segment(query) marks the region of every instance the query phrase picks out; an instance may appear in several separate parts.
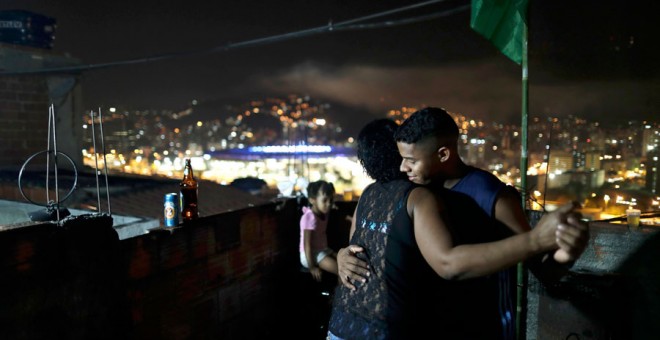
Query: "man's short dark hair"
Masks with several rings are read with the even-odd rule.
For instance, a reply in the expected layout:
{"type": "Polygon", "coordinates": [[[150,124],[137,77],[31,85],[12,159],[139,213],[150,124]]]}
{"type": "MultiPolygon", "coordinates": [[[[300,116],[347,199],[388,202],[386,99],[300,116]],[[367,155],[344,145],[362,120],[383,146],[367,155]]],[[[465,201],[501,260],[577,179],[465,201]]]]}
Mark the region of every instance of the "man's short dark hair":
{"type": "Polygon", "coordinates": [[[364,169],[368,176],[377,181],[382,182],[405,178],[405,174],[399,171],[399,167],[401,163],[402,159],[400,155],[394,138],[394,134],[398,126],[395,122],[389,119],[383,118],[374,120],[363,127],[358,136],[357,143],[357,156],[364,169]]]}
{"type": "Polygon", "coordinates": [[[433,137],[443,144],[456,143],[459,135],[458,125],[445,109],[433,107],[428,107],[415,112],[403,122],[395,134],[395,141],[402,142],[410,144],[417,143],[431,137],[433,137]]]}

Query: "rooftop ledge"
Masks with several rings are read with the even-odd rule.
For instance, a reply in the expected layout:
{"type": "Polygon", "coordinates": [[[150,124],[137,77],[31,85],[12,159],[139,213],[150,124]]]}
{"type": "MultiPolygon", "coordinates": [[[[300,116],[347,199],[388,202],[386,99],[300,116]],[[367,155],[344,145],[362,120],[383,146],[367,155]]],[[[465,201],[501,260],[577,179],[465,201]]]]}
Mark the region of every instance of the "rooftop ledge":
{"type": "MultiPolygon", "coordinates": [[[[45,207],[19,202],[4,200],[0,200],[0,232],[38,223],[30,220],[29,214],[34,212],[45,209],[45,207]]],[[[113,227],[117,233],[120,240],[129,238],[148,233],[149,229],[154,229],[160,227],[160,220],[147,217],[112,215],[113,227]]],[[[72,217],[80,216],[99,215],[96,212],[77,209],[68,209],[72,217]]]]}

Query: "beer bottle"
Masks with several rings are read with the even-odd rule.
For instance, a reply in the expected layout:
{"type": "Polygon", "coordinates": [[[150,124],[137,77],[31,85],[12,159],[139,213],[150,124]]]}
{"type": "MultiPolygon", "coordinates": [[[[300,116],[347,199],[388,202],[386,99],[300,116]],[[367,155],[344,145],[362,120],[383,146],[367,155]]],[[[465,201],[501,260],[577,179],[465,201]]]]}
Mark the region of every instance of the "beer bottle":
{"type": "Polygon", "coordinates": [[[183,223],[198,218],[198,209],[197,205],[198,197],[198,184],[193,175],[193,171],[191,166],[190,159],[185,159],[185,165],[183,174],[183,178],[180,184],[180,200],[181,212],[183,223]]]}

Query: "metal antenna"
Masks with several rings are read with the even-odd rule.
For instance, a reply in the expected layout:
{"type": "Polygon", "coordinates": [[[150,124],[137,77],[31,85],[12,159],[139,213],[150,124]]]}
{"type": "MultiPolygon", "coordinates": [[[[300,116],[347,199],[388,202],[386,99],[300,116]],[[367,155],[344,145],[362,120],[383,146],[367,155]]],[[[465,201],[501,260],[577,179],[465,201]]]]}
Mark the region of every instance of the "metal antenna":
{"type": "Polygon", "coordinates": [[[47,145],[47,149],[35,153],[26,160],[19,171],[18,180],[18,187],[21,194],[26,200],[33,204],[47,207],[45,211],[36,211],[29,213],[31,221],[57,221],[58,226],[62,223],[61,219],[70,215],[70,212],[65,208],[60,211],[61,201],[68,199],[77,187],[78,175],[77,169],[74,161],[68,155],[57,150],[56,121],[54,104],[51,103],[48,109],[48,130],[47,134],[48,138],[47,145]],[[28,164],[36,157],[46,153],[46,204],[41,204],[36,202],[29,198],[25,193],[22,186],[22,180],[24,172],[28,164]],[[59,193],[58,158],[61,156],[71,164],[74,174],[74,182],[68,193],[61,200],[59,193]],[[51,152],[53,155],[55,190],[55,201],[51,200],[49,191],[50,189],[50,168],[51,164],[50,159],[51,152]],[[51,139],[52,141],[52,149],[51,146],[51,139]]]}
{"type": "Polygon", "coordinates": [[[97,198],[97,213],[100,213],[100,191],[98,173],[99,173],[98,168],[98,150],[96,146],[96,142],[94,122],[94,112],[90,110],[92,133],[92,139],[94,152],[95,164],[95,176],[96,180],[97,198]]]}
{"type": "Polygon", "coordinates": [[[103,161],[105,177],[106,194],[108,207],[108,214],[112,217],[111,208],[109,191],[108,178],[108,168],[106,160],[106,152],[104,140],[103,125],[103,121],[102,116],[101,109],[99,106],[99,124],[100,128],[101,140],[103,156],[103,161]]]}
{"type": "Polygon", "coordinates": [[[550,156],[552,141],[552,133],[554,125],[552,118],[548,118],[548,119],[550,123],[550,130],[548,136],[548,143],[546,157],[546,173],[544,181],[543,206],[543,211],[545,211],[546,201],[546,197],[548,190],[548,179],[550,172],[550,156]]]}
{"type": "MultiPolygon", "coordinates": [[[[52,118],[52,124],[49,128],[49,133],[52,126],[53,136],[53,141],[54,163],[55,189],[56,213],[58,224],[60,220],[60,206],[58,180],[58,171],[57,152],[58,154],[57,148],[56,125],[55,113],[53,104],[51,104],[49,108],[49,117],[50,115],[49,122],[52,118]]],[[[50,137],[49,142],[50,144],[50,137]]],[[[47,177],[48,179],[48,172],[47,177]]]]}
{"type": "Polygon", "coordinates": [[[53,117],[52,110],[53,108],[52,103],[50,107],[49,105],[48,118],[47,146],[46,153],[46,204],[49,204],[50,200],[49,189],[49,182],[50,162],[50,153],[51,145],[50,147],[51,139],[51,128],[53,117]]]}

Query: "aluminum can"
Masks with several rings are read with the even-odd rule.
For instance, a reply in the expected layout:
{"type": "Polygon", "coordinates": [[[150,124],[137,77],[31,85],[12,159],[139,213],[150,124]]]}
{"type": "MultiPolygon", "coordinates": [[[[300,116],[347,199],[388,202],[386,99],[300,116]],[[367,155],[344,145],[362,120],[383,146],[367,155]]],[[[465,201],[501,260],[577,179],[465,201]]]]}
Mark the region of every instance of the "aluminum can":
{"type": "Polygon", "coordinates": [[[179,210],[178,206],[179,204],[178,193],[169,193],[165,195],[164,202],[164,222],[166,227],[174,227],[178,226],[179,222],[179,210]]]}

